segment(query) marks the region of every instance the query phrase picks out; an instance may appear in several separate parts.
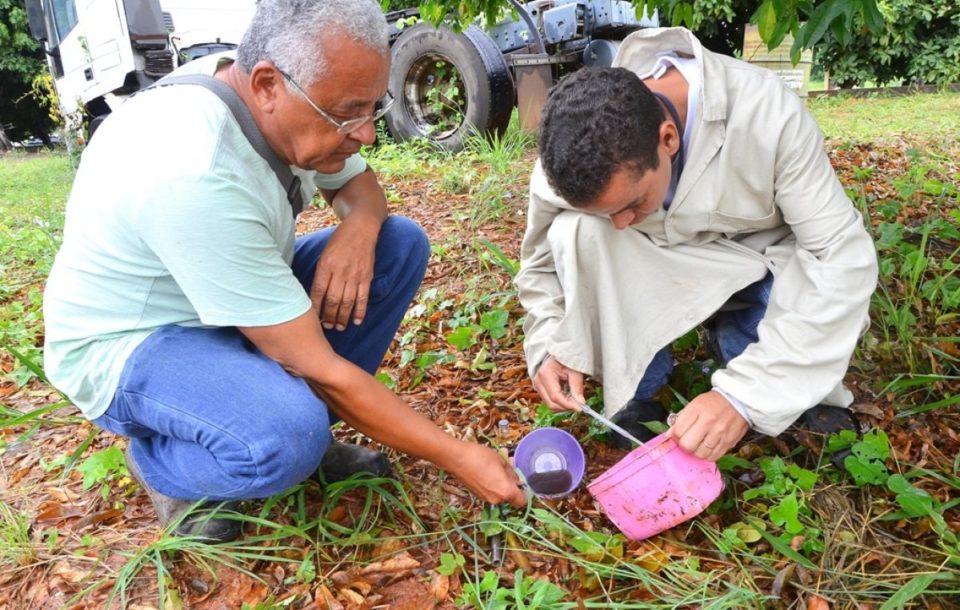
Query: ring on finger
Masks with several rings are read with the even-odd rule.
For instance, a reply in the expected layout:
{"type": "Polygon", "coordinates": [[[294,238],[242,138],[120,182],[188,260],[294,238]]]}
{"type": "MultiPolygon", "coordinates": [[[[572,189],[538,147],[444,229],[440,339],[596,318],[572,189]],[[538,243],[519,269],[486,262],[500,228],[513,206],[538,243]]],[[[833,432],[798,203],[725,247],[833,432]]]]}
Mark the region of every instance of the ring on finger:
{"type": "Polygon", "coordinates": [[[703,441],[701,444],[707,448],[711,449],[715,449],[717,445],[711,445],[703,441]]]}

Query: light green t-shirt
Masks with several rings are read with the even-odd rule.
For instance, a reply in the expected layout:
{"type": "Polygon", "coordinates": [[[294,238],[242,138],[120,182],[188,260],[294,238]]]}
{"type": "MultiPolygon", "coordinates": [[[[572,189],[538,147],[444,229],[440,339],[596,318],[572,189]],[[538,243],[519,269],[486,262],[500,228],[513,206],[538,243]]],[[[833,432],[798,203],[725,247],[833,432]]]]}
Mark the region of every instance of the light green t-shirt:
{"type": "MultiPolygon", "coordinates": [[[[282,187],[268,165],[250,145],[227,108],[212,92],[198,86],[178,85],[142,93],[127,101],[103,124],[84,152],[67,206],[64,238],[45,289],[45,368],[49,379],[91,419],[101,416],[111,404],[126,359],[152,331],[164,325],[199,326],[264,326],[290,321],[310,309],[310,299],[291,271],[295,238],[292,212],[282,187]]],[[[327,176],[291,167],[304,184],[304,201],[309,201],[317,187],[336,190],[366,168],[365,162],[354,154],[339,173],[327,176]]],[[[217,58],[213,56],[184,65],[183,72],[213,71],[217,58]]]]}

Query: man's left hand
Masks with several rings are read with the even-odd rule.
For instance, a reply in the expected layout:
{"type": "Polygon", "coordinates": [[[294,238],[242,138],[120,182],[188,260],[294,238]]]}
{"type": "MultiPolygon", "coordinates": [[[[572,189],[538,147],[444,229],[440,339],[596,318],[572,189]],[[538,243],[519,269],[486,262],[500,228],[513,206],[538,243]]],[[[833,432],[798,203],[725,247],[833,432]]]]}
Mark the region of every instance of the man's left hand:
{"type": "Polygon", "coordinates": [[[722,395],[714,391],[709,391],[698,396],[687,404],[679,413],[676,421],[669,431],[681,448],[687,452],[700,458],[715,461],[724,455],[738,443],[749,429],[748,423],[722,395]]]}
{"type": "Polygon", "coordinates": [[[324,328],[329,329],[345,330],[350,322],[359,325],[365,317],[373,275],[376,245],[379,234],[380,224],[376,219],[352,213],[338,227],[328,242],[316,267],[310,295],[311,300],[319,312],[324,328]]]}

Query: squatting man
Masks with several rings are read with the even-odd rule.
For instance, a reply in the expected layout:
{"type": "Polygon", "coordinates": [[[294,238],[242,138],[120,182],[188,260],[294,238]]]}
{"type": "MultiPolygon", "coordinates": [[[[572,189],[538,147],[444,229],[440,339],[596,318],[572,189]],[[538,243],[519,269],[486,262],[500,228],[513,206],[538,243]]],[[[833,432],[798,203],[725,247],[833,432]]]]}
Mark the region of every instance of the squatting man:
{"type": "Polygon", "coordinates": [[[319,189],[341,219],[337,225],[295,239],[292,210],[277,175],[249,142],[229,108],[203,86],[180,84],[140,92],[104,121],[84,152],[66,211],[65,235],[45,291],[46,365],[49,377],[96,425],[129,438],[127,466],[147,491],[163,525],[179,522],[175,531],[225,542],[240,535],[240,522],[232,518],[182,518],[196,500],[233,501],[275,495],[322,469],[327,481],[361,471],[384,475],[390,468],[382,453],[332,441],[330,425],[338,419],[384,445],[430,461],[454,474],[483,501],[525,504],[525,497],[513,468],[492,449],[450,437],[373,377],[424,275],[430,248],[423,230],[409,219],[388,215],[383,189],[357,151],[375,139],[374,121],[390,102],[388,26],[375,0],[262,0],[236,53],[205,58],[188,63],[176,72],[212,75],[237,93],[272,152],[300,178],[305,202],[319,189]]]}
{"type": "Polygon", "coordinates": [[[642,422],[665,419],[666,412],[654,399],[672,371],[671,342],[702,323],[721,367],[711,376],[712,389],[693,398],[679,413],[670,431],[684,451],[714,461],[731,449],[750,428],[775,437],[801,417],[812,430],[829,431],[856,427],[846,408],[853,399],[841,383],[856,343],[868,322],[868,304],[878,275],[875,251],[860,215],[845,194],[824,151],[822,134],[801,100],[774,73],[707,50],[685,28],[643,29],[624,39],[612,68],[579,70],[552,90],[542,116],[539,159],[531,177],[529,210],[516,285],[527,313],[525,347],[530,376],[544,401],[554,410],[577,410],[582,403],[585,374],[601,381],[607,414],[643,440],[652,435],[642,422]]]}

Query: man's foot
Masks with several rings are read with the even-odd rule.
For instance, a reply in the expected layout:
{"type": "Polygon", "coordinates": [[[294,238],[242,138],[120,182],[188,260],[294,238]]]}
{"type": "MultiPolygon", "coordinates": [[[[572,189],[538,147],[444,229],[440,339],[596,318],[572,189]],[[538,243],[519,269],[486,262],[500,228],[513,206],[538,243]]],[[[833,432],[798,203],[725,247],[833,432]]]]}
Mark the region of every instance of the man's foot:
{"type": "MultiPolygon", "coordinates": [[[[813,407],[804,412],[796,423],[800,427],[820,435],[835,434],[848,429],[859,435],[859,424],[849,409],[821,404],[813,407]]],[[[844,459],[851,454],[850,448],[830,454],[830,461],[840,470],[844,470],[844,459]]]]}
{"type": "Polygon", "coordinates": [[[849,409],[821,404],[813,407],[802,414],[799,421],[806,428],[813,432],[824,434],[834,434],[845,430],[849,430],[859,433],[859,426],[849,409]]]}
{"type": "Polygon", "coordinates": [[[334,441],[324,455],[320,467],[323,481],[330,483],[346,479],[357,473],[367,473],[374,477],[387,477],[393,474],[392,466],[384,453],[356,445],[334,441]]]}
{"type": "Polygon", "coordinates": [[[239,520],[216,518],[216,514],[225,511],[237,512],[238,502],[206,502],[195,511],[183,519],[184,514],[197,504],[197,500],[184,500],[167,496],[149,486],[145,481],[132,455],[131,446],[127,446],[125,453],[125,460],[129,473],[147,493],[154,507],[159,523],[166,528],[175,522],[179,522],[173,530],[174,534],[180,536],[196,536],[216,543],[233,541],[241,535],[242,524],[239,520]]]}
{"type": "MultiPolygon", "coordinates": [[[[648,428],[644,423],[654,421],[665,422],[667,413],[663,406],[653,400],[643,400],[631,399],[624,407],[611,418],[613,422],[625,429],[638,439],[645,442],[654,438],[657,434],[648,428]]],[[[619,434],[611,431],[607,433],[607,440],[610,445],[622,449],[631,449],[633,445],[630,441],[619,434]]]]}

